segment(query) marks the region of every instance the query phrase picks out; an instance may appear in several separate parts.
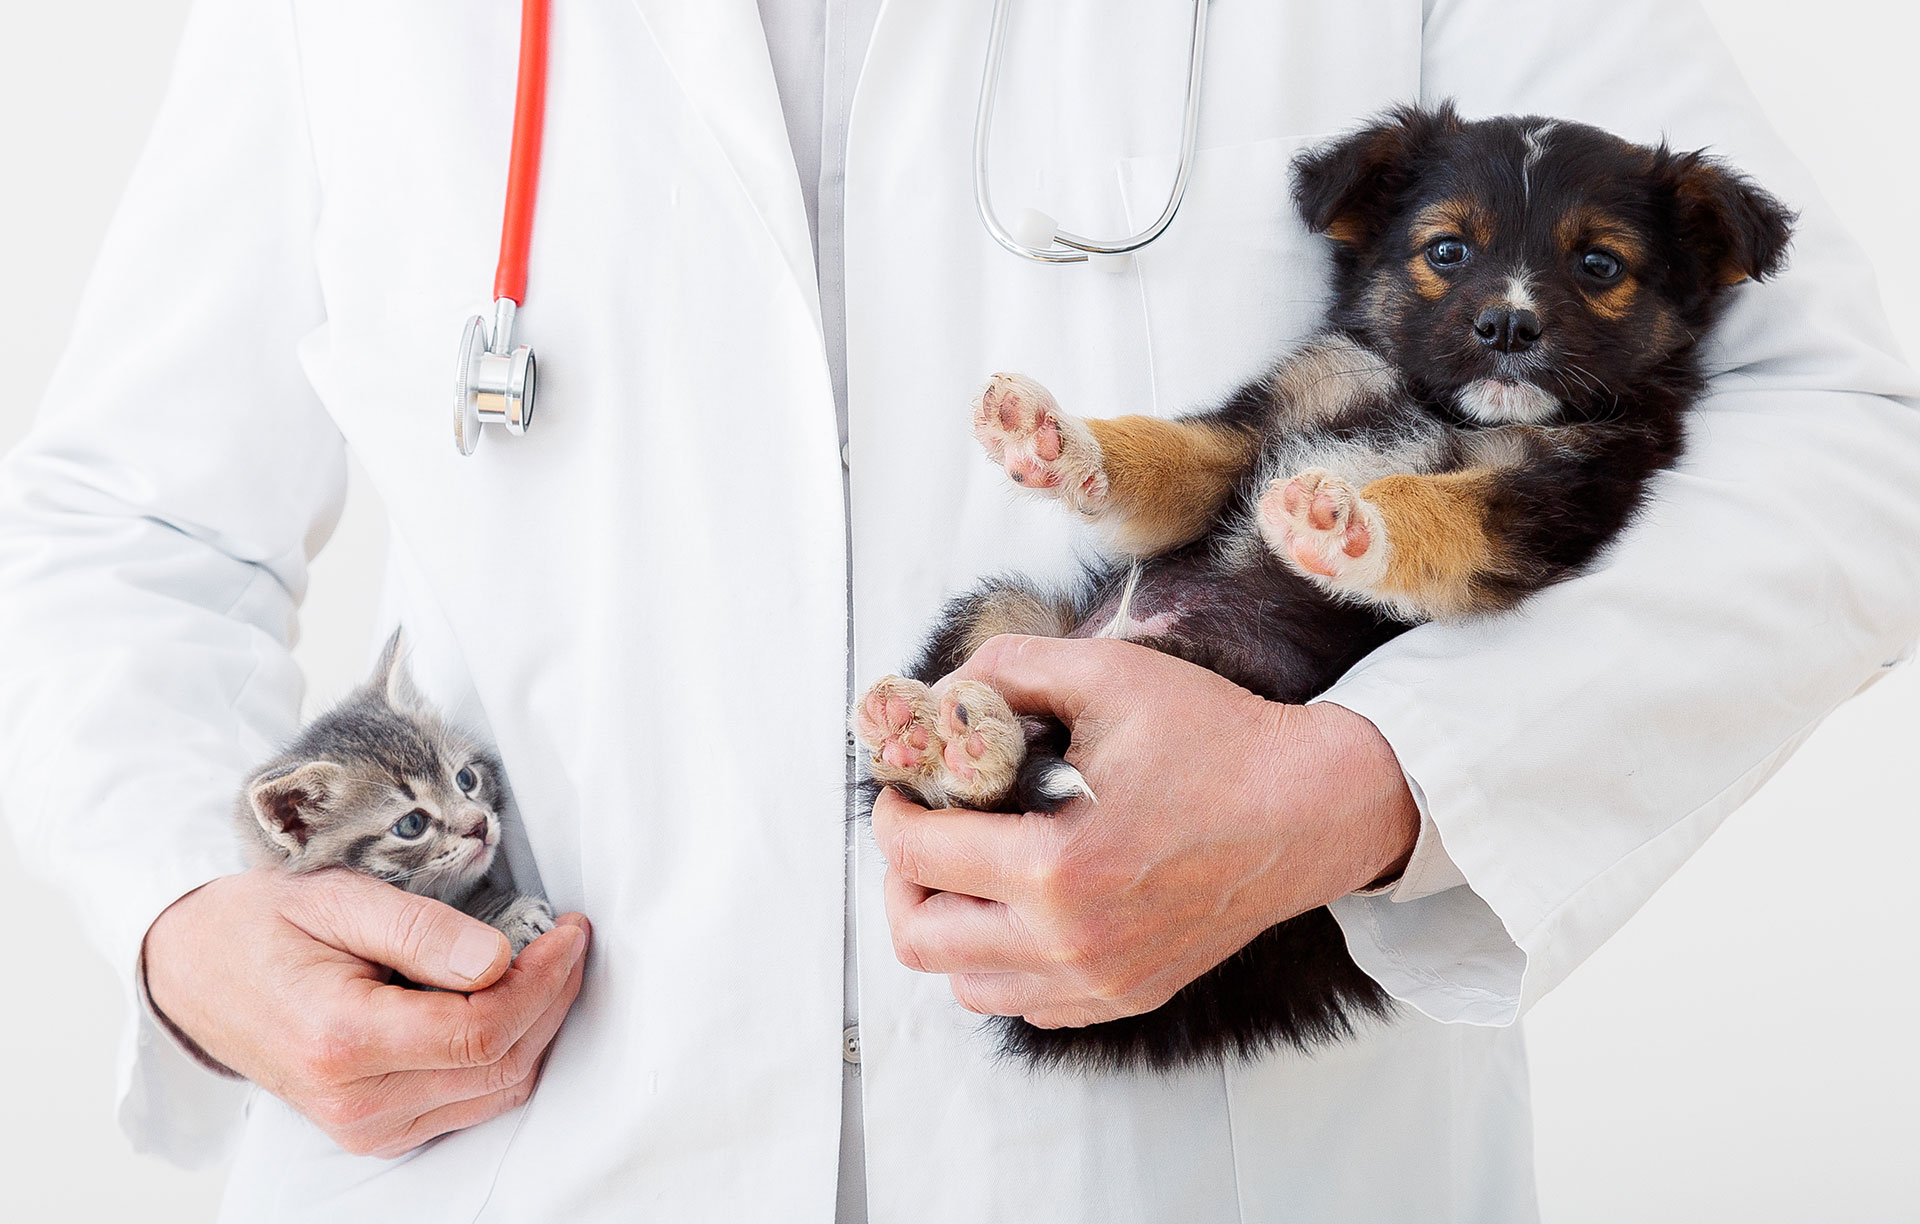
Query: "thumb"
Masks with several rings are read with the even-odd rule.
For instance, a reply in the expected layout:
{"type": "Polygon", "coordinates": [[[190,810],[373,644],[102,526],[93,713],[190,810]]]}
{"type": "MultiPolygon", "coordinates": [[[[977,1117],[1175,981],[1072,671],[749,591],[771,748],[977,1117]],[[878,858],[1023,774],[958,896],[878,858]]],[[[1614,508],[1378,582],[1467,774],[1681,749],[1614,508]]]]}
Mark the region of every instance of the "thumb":
{"type": "Polygon", "coordinates": [[[439,901],[406,892],[388,883],[338,868],[299,878],[300,888],[285,916],[312,938],[355,957],[389,967],[416,983],[465,992],[485,988],[503,975],[511,963],[511,948],[505,936],[498,930],[439,901]]]}
{"type": "Polygon", "coordinates": [[[1112,660],[1102,660],[1112,647],[1143,649],[1112,641],[1072,640],[1003,634],[986,641],[949,680],[975,680],[996,690],[1016,713],[1026,715],[1051,715],[1071,727],[1096,698],[1112,660]]]}

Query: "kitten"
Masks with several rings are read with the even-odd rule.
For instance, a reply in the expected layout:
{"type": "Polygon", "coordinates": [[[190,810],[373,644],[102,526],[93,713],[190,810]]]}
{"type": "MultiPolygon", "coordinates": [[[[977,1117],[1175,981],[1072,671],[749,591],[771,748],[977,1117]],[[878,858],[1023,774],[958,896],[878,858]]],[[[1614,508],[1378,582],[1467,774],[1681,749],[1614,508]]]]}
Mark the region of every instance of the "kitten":
{"type": "Polygon", "coordinates": [[[290,747],[257,769],[244,786],[234,815],[253,862],[299,873],[340,866],[446,903],[503,931],[516,954],[555,924],[553,913],[544,899],[515,892],[498,849],[506,781],[498,758],[440,718],[415,689],[403,660],[403,631],[395,630],[369,680],[305,728],[290,747]]]}
{"type": "MultiPolygon", "coordinates": [[[[931,805],[1043,813],[1092,794],[1067,761],[1065,728],[1015,716],[998,692],[972,681],[931,690],[994,634],[1125,638],[1207,667],[1270,700],[1297,704],[1322,692],[1372,650],[1416,623],[1500,611],[1585,568],[1641,507],[1650,477],[1680,455],[1684,412],[1704,389],[1700,343],[1726,308],[1729,287],[1779,270],[1795,218],[1772,197],[1712,157],[1634,145],[1590,126],[1531,117],[1466,122],[1445,106],[1398,109],[1362,130],[1305,154],[1295,164],[1294,203],[1309,228],[1333,243],[1333,303],[1323,333],[1214,409],[1178,419],[1071,417],[1031,379],[998,375],[974,405],[974,435],[1016,484],[1054,498],[1109,533],[1122,560],[1092,572],[1082,590],[1060,593],[1001,577],[952,602],[909,677],[884,677],[855,705],[854,730],[871,751],[870,777],[931,805]]],[[[1278,924],[1150,1013],[1081,1029],[1040,1030],[1016,1018],[997,1021],[1007,1050],[1039,1064],[1163,1068],[1336,1041],[1391,1004],[1348,955],[1340,929],[1324,907],[1278,924]]]]}

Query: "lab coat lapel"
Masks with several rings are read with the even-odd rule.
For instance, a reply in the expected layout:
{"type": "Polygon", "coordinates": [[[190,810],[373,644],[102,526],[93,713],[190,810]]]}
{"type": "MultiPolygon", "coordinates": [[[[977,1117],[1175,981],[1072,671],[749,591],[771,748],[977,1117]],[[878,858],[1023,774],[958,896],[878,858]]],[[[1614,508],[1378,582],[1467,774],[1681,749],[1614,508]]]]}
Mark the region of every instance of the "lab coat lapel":
{"type": "Polygon", "coordinates": [[[810,308],[817,329],[820,316],[815,262],[798,178],[763,29],[753,0],[632,0],[679,86],[699,113],[704,124],[728,158],[758,214],[779,247],[810,308]]]}

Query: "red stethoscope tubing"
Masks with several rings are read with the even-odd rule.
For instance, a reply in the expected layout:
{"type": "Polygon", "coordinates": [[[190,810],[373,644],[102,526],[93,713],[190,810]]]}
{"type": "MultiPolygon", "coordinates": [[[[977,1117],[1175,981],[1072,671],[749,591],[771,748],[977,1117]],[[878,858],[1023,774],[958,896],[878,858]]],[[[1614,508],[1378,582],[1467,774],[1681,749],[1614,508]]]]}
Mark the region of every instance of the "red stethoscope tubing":
{"type": "Polygon", "coordinates": [[[523,0],[517,87],[509,173],[499,258],[494,285],[494,299],[510,299],[518,306],[524,303],[544,128],[548,50],[548,24],[550,0],[523,0]]]}

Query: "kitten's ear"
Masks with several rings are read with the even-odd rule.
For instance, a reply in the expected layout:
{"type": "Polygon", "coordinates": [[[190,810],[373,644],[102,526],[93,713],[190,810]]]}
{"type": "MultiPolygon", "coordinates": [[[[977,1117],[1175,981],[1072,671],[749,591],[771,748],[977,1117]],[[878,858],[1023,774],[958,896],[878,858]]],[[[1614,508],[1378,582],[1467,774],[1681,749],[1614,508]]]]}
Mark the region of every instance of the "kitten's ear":
{"type": "Polygon", "coordinates": [[[1364,246],[1378,237],[1401,205],[1402,198],[1413,185],[1421,156],[1442,136],[1462,130],[1463,124],[1450,100],[1431,109],[1409,106],[1395,108],[1367,127],[1300,155],[1293,164],[1293,199],[1306,227],[1352,249],[1364,246]]]}
{"type": "Polygon", "coordinates": [[[312,835],[316,819],[339,795],[346,772],[342,766],[328,761],[314,761],[256,780],[249,792],[250,805],[256,820],[269,841],[291,856],[301,852],[312,835]]]}
{"type": "Polygon", "coordinates": [[[399,712],[414,712],[423,708],[425,703],[413,681],[407,665],[409,642],[402,626],[396,629],[386,643],[374,673],[374,680],[382,692],[389,707],[399,712]]]}
{"type": "Polygon", "coordinates": [[[1797,216],[1775,197],[1714,158],[1699,152],[1674,154],[1663,148],[1656,155],[1656,173],[1667,179],[1677,204],[1682,242],[1706,262],[1706,274],[1716,286],[1731,286],[1746,280],[1763,280],[1782,269],[1797,216]]]}

